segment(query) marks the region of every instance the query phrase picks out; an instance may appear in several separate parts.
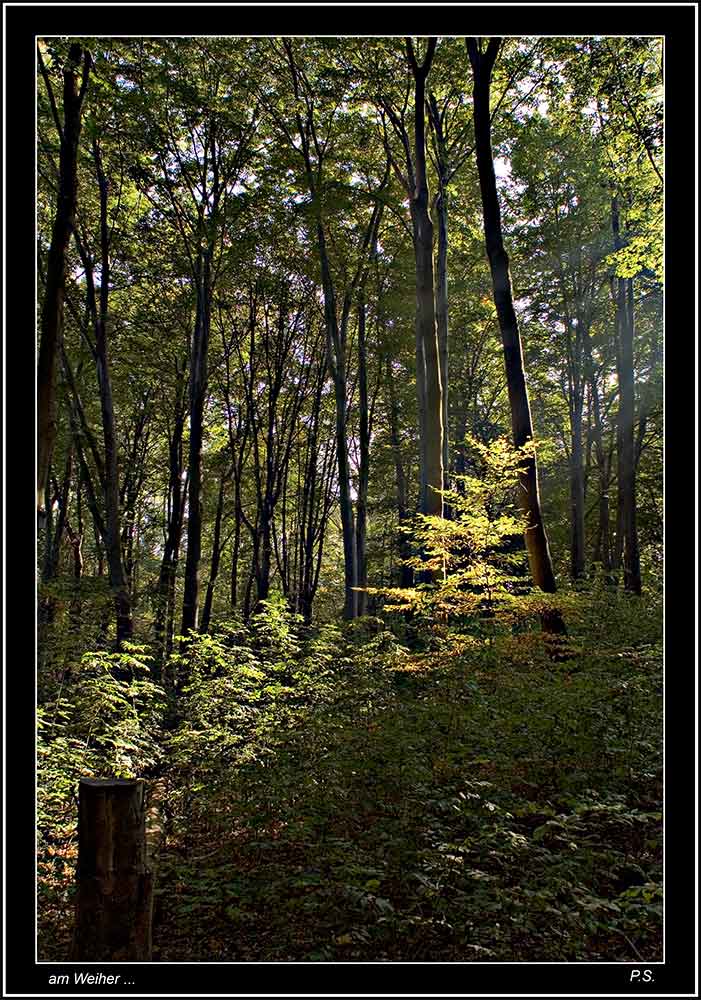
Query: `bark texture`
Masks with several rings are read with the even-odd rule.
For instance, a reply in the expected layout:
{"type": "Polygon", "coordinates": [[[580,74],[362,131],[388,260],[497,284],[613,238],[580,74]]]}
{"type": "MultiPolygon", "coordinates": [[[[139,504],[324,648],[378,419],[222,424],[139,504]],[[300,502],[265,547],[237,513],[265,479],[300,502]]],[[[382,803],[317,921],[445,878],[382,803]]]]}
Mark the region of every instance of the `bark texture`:
{"type": "Polygon", "coordinates": [[[145,824],[145,786],[143,780],[107,780],[81,779],[79,789],[79,846],[74,938],[71,961],[112,962],[150,961],[152,956],[151,931],[152,926],[153,878],[148,866],[145,824]]]}

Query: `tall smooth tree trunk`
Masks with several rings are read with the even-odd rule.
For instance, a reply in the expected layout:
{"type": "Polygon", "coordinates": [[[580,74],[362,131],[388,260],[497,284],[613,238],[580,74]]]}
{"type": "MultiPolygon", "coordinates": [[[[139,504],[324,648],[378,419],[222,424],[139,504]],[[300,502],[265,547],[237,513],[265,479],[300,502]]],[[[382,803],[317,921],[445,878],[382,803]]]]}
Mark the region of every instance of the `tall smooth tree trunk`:
{"type": "Polygon", "coordinates": [[[625,399],[624,440],[626,474],[624,490],[624,532],[625,544],[624,567],[624,587],[639,596],[642,590],[637,523],[636,479],[637,455],[635,436],[635,403],[634,358],[635,323],[634,280],[631,276],[627,281],[627,309],[621,353],[625,399]]]}
{"type": "Polygon", "coordinates": [[[81,497],[81,484],[79,476],[76,485],[76,524],[75,529],[67,522],[67,530],[73,551],[73,577],[77,585],[82,578],[84,565],[84,559],[82,549],[84,534],[84,526],[81,497]]]}
{"type": "Polygon", "coordinates": [[[56,124],[60,137],[58,196],[47,263],[45,292],[41,315],[41,328],[37,376],[37,507],[40,521],[45,517],[44,500],[56,430],[56,370],[63,332],[66,254],[74,222],[77,192],[77,160],[81,123],[81,112],[88,81],[90,58],[88,52],[75,42],[70,48],[63,72],[63,126],[59,121],[51,84],[39,52],[40,67],[46,83],[56,124]],[[78,80],[78,66],[83,62],[80,86],[78,80]]]}
{"type": "Polygon", "coordinates": [[[297,606],[306,623],[311,622],[314,597],[317,589],[326,525],[331,501],[330,496],[332,472],[336,456],[327,444],[322,458],[319,447],[319,438],[324,382],[324,372],[319,370],[313,401],[309,433],[303,465],[303,475],[299,508],[298,538],[296,549],[297,606]]]}
{"type": "MultiPolygon", "coordinates": [[[[619,454],[619,480],[618,484],[622,525],[624,585],[626,590],[641,594],[641,582],[637,526],[636,493],[635,405],[634,360],[634,340],[635,332],[633,279],[617,278],[616,322],[618,345],[617,357],[619,390],[618,432],[619,454]]],[[[612,202],[612,226],[616,250],[622,246],[618,200],[615,196],[612,202]]]]}
{"type": "Polygon", "coordinates": [[[260,519],[258,528],[259,534],[255,544],[256,558],[256,602],[257,606],[268,600],[270,589],[273,549],[272,536],[272,504],[266,488],[260,515],[260,519]]]}
{"type": "Polygon", "coordinates": [[[124,567],[121,542],[119,478],[118,469],[118,448],[108,352],[109,291],[110,273],[108,207],[108,181],[104,172],[98,140],[93,140],[93,150],[100,197],[100,226],[101,264],[99,302],[95,321],[97,375],[99,387],[103,430],[105,480],[104,485],[105,507],[105,545],[109,574],[109,581],[114,597],[116,613],[116,633],[117,645],[131,638],[133,631],[131,603],[124,567]]]}
{"type": "Polygon", "coordinates": [[[583,453],[582,421],[583,415],[583,399],[579,396],[573,401],[572,412],[570,471],[571,525],[571,575],[573,580],[582,579],[585,568],[585,483],[583,453]]]}
{"type": "Polygon", "coordinates": [[[594,563],[600,563],[605,574],[611,571],[611,546],[609,516],[609,470],[604,443],[603,423],[601,417],[601,404],[592,354],[589,326],[585,323],[582,328],[582,340],[585,374],[588,385],[592,420],[592,433],[594,440],[594,450],[599,480],[599,518],[594,549],[594,563]]]}
{"type": "Polygon", "coordinates": [[[54,495],[58,501],[58,515],[54,525],[51,508],[51,492],[47,485],[47,504],[46,547],[42,578],[45,583],[55,579],[58,575],[62,538],[67,524],[67,514],[73,469],[73,448],[69,446],[63,481],[61,487],[53,476],[49,476],[52,481],[54,495]]]}
{"type": "Polygon", "coordinates": [[[226,479],[226,475],[222,473],[219,487],[213,537],[210,571],[201,623],[202,631],[206,631],[210,623],[214,592],[220,564],[222,550],[221,539],[224,499],[224,491],[226,479]]]}
{"type": "Polygon", "coordinates": [[[354,518],[351,493],[347,435],[347,391],[345,349],[345,329],[339,329],[336,301],[322,222],[319,214],[317,221],[317,233],[321,264],[327,347],[327,360],[334,388],[335,406],[335,418],[338,483],[344,558],[344,618],[351,619],[357,617],[357,555],[354,518]]]}
{"type": "Polygon", "coordinates": [[[426,80],[433,60],[437,39],[429,39],[424,61],[419,65],[416,59],[411,39],[406,38],[407,57],[414,79],[414,175],[415,185],[410,204],[413,230],[416,282],[416,318],[415,325],[417,368],[417,394],[420,418],[421,456],[422,467],[420,505],[423,514],[443,516],[444,471],[443,466],[443,406],[434,285],[433,255],[434,233],[431,217],[426,165],[426,80]]]}
{"type": "Polygon", "coordinates": [[[344,371],[342,375],[334,379],[334,386],[336,405],[336,442],[338,473],[338,483],[344,557],[344,618],[352,619],[358,616],[357,573],[357,554],[355,534],[355,526],[350,485],[350,470],[347,447],[347,435],[345,409],[346,405],[346,380],[344,371]]]}
{"type": "Polygon", "coordinates": [[[450,466],[449,435],[448,379],[449,369],[449,309],[447,255],[448,251],[448,217],[447,194],[443,179],[441,179],[441,187],[435,202],[435,208],[438,226],[438,234],[435,273],[435,292],[436,320],[439,354],[442,401],[443,445],[443,464],[444,488],[449,489],[449,470],[450,466]]]}
{"type": "Polygon", "coordinates": [[[366,312],[364,297],[362,295],[358,307],[358,370],[359,392],[359,439],[360,457],[356,521],[357,563],[358,607],[358,616],[367,614],[367,593],[365,589],[368,583],[367,546],[367,500],[369,480],[369,446],[370,442],[368,400],[367,373],[366,312]]]}
{"type": "Polygon", "coordinates": [[[238,604],[238,575],[241,539],[241,510],[240,487],[238,478],[237,477],[235,489],[235,508],[234,513],[235,521],[230,574],[230,608],[235,609],[238,604]]]}
{"type": "MultiPolygon", "coordinates": [[[[501,43],[501,38],[491,38],[484,53],[477,39],[466,39],[467,48],[473,71],[473,100],[476,153],[484,220],[485,241],[504,353],[511,418],[513,442],[518,449],[533,440],[532,422],[523,359],[521,339],[513,303],[508,257],[504,248],[499,204],[491,142],[490,92],[492,71],[501,43]]],[[[536,587],[547,593],[555,593],[556,584],[552,561],[541,511],[536,457],[534,453],[524,459],[521,465],[519,499],[527,521],[525,536],[531,575],[536,587]]]]}
{"type": "Polygon", "coordinates": [[[200,568],[202,541],[202,454],[205,404],[208,378],[208,354],[210,327],[211,289],[211,265],[209,247],[200,252],[198,267],[196,318],[192,343],[190,373],[190,434],[188,468],[189,475],[187,534],[187,550],[185,572],[182,625],[182,635],[198,628],[200,591],[200,568]]]}
{"type": "Polygon", "coordinates": [[[182,441],[185,418],[183,372],[177,370],[175,415],[173,431],[169,440],[169,475],[165,542],[158,580],[154,626],[156,645],[164,661],[170,654],[172,647],[173,606],[175,597],[175,582],[180,549],[187,487],[182,483],[183,463],[183,445],[182,441]]]}
{"type": "Polygon", "coordinates": [[[617,487],[616,510],[616,522],[615,535],[612,553],[612,567],[616,572],[620,571],[623,565],[624,543],[624,491],[621,484],[625,481],[624,464],[624,451],[621,420],[619,415],[617,420],[616,435],[616,469],[617,487]]]}
{"type": "Polygon", "coordinates": [[[407,562],[411,555],[410,543],[404,529],[408,520],[408,506],[406,478],[401,451],[399,433],[399,415],[398,404],[394,388],[391,361],[387,359],[387,385],[389,408],[389,424],[390,438],[394,460],[396,481],[398,520],[399,520],[398,547],[400,562],[399,584],[403,588],[410,588],[414,582],[413,568],[407,562]]]}
{"type": "Polygon", "coordinates": [[[583,341],[583,350],[586,380],[588,384],[595,454],[598,473],[598,507],[599,511],[597,532],[593,558],[595,563],[601,563],[604,573],[608,574],[611,568],[610,545],[609,482],[609,470],[604,445],[600,398],[594,367],[589,326],[585,324],[582,329],[583,341]]]}

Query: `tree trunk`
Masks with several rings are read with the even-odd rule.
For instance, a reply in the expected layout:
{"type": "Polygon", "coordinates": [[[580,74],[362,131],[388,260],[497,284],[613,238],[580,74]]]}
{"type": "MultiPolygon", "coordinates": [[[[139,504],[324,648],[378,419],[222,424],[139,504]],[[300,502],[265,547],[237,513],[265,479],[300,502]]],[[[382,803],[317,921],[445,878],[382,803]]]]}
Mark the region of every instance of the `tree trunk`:
{"type": "Polygon", "coordinates": [[[357,564],[357,584],[359,588],[358,597],[358,616],[367,614],[367,593],[365,589],[368,585],[367,570],[367,500],[369,480],[369,422],[367,376],[366,314],[364,299],[361,295],[358,311],[358,369],[359,391],[359,440],[360,456],[356,524],[357,564]]]}
{"type": "Polygon", "coordinates": [[[624,452],[621,417],[619,412],[616,430],[617,497],[616,502],[616,525],[615,536],[612,554],[612,568],[616,571],[620,571],[623,564],[624,538],[624,490],[622,486],[625,480],[624,465],[624,452]]]}
{"type": "MultiPolygon", "coordinates": [[[[56,359],[62,342],[65,286],[66,253],[74,222],[77,188],[77,159],[79,138],[81,129],[81,111],[88,80],[90,56],[77,42],[70,46],[68,58],[63,71],[63,103],[64,115],[62,129],[56,113],[56,125],[60,134],[58,197],[48,257],[44,300],[42,307],[37,379],[37,508],[41,520],[45,513],[43,505],[56,429],[55,397],[56,359]],[[79,87],[77,71],[81,59],[83,63],[81,83],[79,87]]],[[[54,112],[55,104],[49,79],[39,55],[40,64],[54,112]]]]}
{"type": "MultiPolygon", "coordinates": [[[[618,433],[619,447],[619,491],[622,528],[624,585],[626,590],[641,594],[641,581],[636,516],[635,394],[634,375],[634,304],[633,279],[618,278],[616,320],[618,343],[617,355],[619,391],[618,433]]],[[[612,225],[616,249],[621,246],[619,210],[617,198],[615,196],[612,203],[612,225]]]]}
{"type": "Polygon", "coordinates": [[[411,548],[406,532],[403,530],[407,523],[408,517],[408,505],[406,479],[401,452],[399,433],[399,416],[397,399],[394,390],[393,375],[389,358],[387,364],[387,386],[389,401],[389,429],[395,468],[398,518],[399,522],[398,543],[400,562],[399,584],[403,588],[409,588],[413,586],[414,581],[413,568],[405,562],[410,558],[411,548]]]}
{"type": "Polygon", "coordinates": [[[53,488],[55,497],[58,501],[58,516],[54,525],[51,509],[51,491],[48,489],[46,545],[46,555],[43,572],[43,582],[49,582],[58,576],[61,546],[64,532],[66,528],[68,507],[73,469],[73,450],[70,446],[67,457],[63,482],[61,488],[53,476],[49,477],[50,482],[53,478],[53,488]]]}
{"type": "Polygon", "coordinates": [[[202,631],[206,631],[210,623],[214,591],[219,570],[222,549],[221,542],[221,529],[223,513],[224,491],[226,477],[223,472],[220,481],[215,519],[213,538],[210,571],[205,601],[202,614],[201,627],[202,631]]]}
{"type": "Polygon", "coordinates": [[[332,281],[323,226],[319,217],[317,223],[317,231],[324,291],[324,309],[326,329],[328,364],[334,387],[336,442],[339,498],[344,554],[344,618],[349,620],[357,617],[357,557],[354,520],[351,495],[346,421],[347,401],[344,331],[339,329],[335,294],[332,281]]]}
{"type": "Polygon", "coordinates": [[[101,780],[82,778],[79,787],[79,804],[76,920],[71,960],[86,962],[149,962],[152,956],[151,931],[152,925],[153,879],[148,867],[145,830],[145,789],[143,779],[117,779],[101,780]]]}
{"type": "Polygon", "coordinates": [[[188,468],[189,472],[187,537],[187,551],[185,571],[182,625],[182,632],[185,636],[190,629],[198,629],[202,527],[202,455],[204,408],[206,396],[208,375],[208,352],[210,325],[211,289],[210,255],[207,249],[200,254],[197,288],[197,308],[190,367],[190,436],[188,468]]]}
{"type": "Polygon", "coordinates": [[[98,141],[93,139],[93,150],[100,197],[100,223],[101,265],[99,301],[95,318],[96,352],[95,356],[100,396],[104,445],[105,495],[106,532],[105,542],[110,584],[114,597],[116,613],[116,633],[117,645],[131,638],[133,631],[130,598],[125,577],[121,546],[119,481],[118,472],[118,450],[108,352],[108,335],[107,331],[110,271],[108,209],[108,182],[103,169],[98,141]]]}
{"type": "Polygon", "coordinates": [[[238,604],[238,574],[240,550],[241,533],[240,495],[237,481],[236,491],[235,520],[234,536],[232,547],[232,553],[230,579],[230,608],[235,609],[238,604]]]}
{"type": "Polygon", "coordinates": [[[583,446],[582,432],[583,400],[579,395],[574,401],[572,408],[571,448],[570,463],[571,525],[571,575],[573,580],[583,578],[585,565],[585,535],[584,518],[585,510],[583,446]]]}
{"type": "Polygon", "coordinates": [[[428,43],[426,57],[421,65],[417,64],[411,40],[407,39],[407,55],[414,79],[414,170],[415,186],[411,200],[416,280],[416,318],[417,388],[419,412],[424,417],[420,422],[420,434],[423,429],[421,488],[421,513],[442,517],[444,480],[443,459],[443,405],[434,288],[433,253],[433,226],[430,215],[426,163],[425,113],[426,91],[425,85],[436,47],[436,38],[431,38],[428,43]]]}
{"type": "MultiPolygon", "coordinates": [[[[495,302],[503,344],[514,445],[518,448],[533,440],[532,422],[523,361],[521,340],[513,304],[508,257],[504,249],[499,205],[491,142],[490,95],[491,73],[502,39],[491,38],[484,54],[475,39],[467,39],[467,47],[474,74],[474,120],[477,162],[483,211],[486,248],[489,261],[495,302]]],[[[550,552],[540,507],[537,464],[534,453],[524,459],[521,465],[519,499],[527,521],[525,539],[532,579],[537,587],[547,593],[555,593],[556,584],[550,552]]]]}
{"type": "Polygon", "coordinates": [[[604,573],[608,574],[611,570],[609,507],[609,470],[603,440],[603,428],[599,395],[592,354],[590,333],[587,323],[582,327],[584,357],[586,377],[589,387],[589,396],[593,420],[592,427],[599,480],[599,512],[597,533],[593,559],[594,563],[601,563],[604,573]]]}
{"type": "Polygon", "coordinates": [[[443,461],[444,489],[449,489],[450,452],[449,447],[448,371],[449,361],[449,310],[447,256],[448,248],[448,223],[447,192],[445,188],[445,179],[440,178],[440,190],[435,200],[435,210],[438,232],[437,251],[435,269],[435,290],[436,322],[438,341],[442,398],[443,444],[443,461]]]}
{"type": "Polygon", "coordinates": [[[257,605],[268,600],[270,589],[270,582],[272,563],[272,536],[271,531],[272,527],[270,511],[266,502],[262,513],[261,530],[256,575],[257,605]]]}
{"type": "Polygon", "coordinates": [[[157,587],[154,627],[156,646],[164,663],[172,649],[172,635],[173,607],[175,595],[175,581],[181,541],[185,501],[187,489],[182,484],[182,438],[185,418],[184,401],[182,397],[181,378],[182,373],[178,370],[178,383],[176,387],[176,400],[174,428],[169,441],[169,474],[165,541],[157,587]]]}

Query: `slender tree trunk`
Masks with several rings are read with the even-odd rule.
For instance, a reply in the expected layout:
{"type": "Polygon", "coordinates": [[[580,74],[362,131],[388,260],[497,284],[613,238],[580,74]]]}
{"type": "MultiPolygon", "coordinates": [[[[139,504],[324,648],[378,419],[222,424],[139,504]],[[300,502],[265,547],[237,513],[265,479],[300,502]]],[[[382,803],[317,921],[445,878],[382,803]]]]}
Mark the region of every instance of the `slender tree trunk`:
{"type": "Polygon", "coordinates": [[[73,578],[78,585],[83,576],[84,561],[82,547],[84,535],[84,526],[82,510],[81,491],[81,484],[79,476],[76,483],[76,530],[70,529],[68,525],[71,544],[73,551],[73,578]]]}
{"type": "Polygon", "coordinates": [[[76,503],[76,512],[75,529],[67,520],[66,528],[73,552],[73,592],[70,605],[70,620],[72,630],[77,631],[80,626],[82,612],[81,583],[84,566],[84,559],[82,549],[84,534],[84,525],[81,492],[81,478],[78,474],[75,493],[76,503]]]}
{"type": "Polygon", "coordinates": [[[367,614],[367,593],[365,589],[368,583],[367,572],[367,500],[369,480],[369,446],[370,442],[368,402],[367,370],[366,319],[364,296],[361,295],[358,311],[358,369],[359,391],[359,435],[360,457],[356,522],[358,588],[358,616],[367,614]]]}
{"type": "Polygon", "coordinates": [[[437,250],[435,269],[435,288],[436,322],[439,352],[442,399],[443,446],[443,461],[444,489],[449,489],[450,452],[449,447],[449,416],[448,393],[449,351],[449,310],[447,256],[448,248],[448,209],[444,178],[441,178],[439,192],[435,200],[435,210],[438,232],[437,250]]]}
{"type": "Polygon", "coordinates": [[[249,621],[251,613],[252,597],[252,592],[255,579],[255,572],[257,553],[254,551],[252,555],[250,570],[244,593],[243,616],[245,621],[249,621]]]}
{"type": "Polygon", "coordinates": [[[592,354],[590,332],[587,324],[582,327],[584,361],[593,421],[592,428],[598,475],[599,514],[596,541],[593,558],[594,563],[601,563],[604,573],[609,574],[611,567],[610,547],[609,482],[609,473],[604,446],[601,410],[598,388],[592,354]]]}
{"type": "Polygon", "coordinates": [[[270,593],[270,583],[272,563],[272,524],[269,510],[266,504],[266,510],[261,525],[260,552],[256,582],[257,586],[257,603],[259,604],[263,601],[267,601],[270,593]]]}
{"type": "Polygon", "coordinates": [[[234,534],[232,546],[232,553],[230,577],[230,608],[235,609],[238,603],[238,574],[241,536],[240,488],[238,478],[236,482],[235,507],[234,515],[235,519],[234,534]]]}
{"type": "Polygon", "coordinates": [[[121,545],[119,480],[118,469],[118,449],[108,351],[108,304],[110,274],[108,208],[108,182],[103,169],[98,141],[93,139],[93,150],[100,196],[101,267],[99,301],[95,323],[96,345],[96,363],[101,405],[104,447],[106,536],[105,542],[110,584],[114,596],[116,612],[116,637],[118,646],[132,637],[133,629],[130,597],[125,576],[121,545]]]}
{"type": "Polygon", "coordinates": [[[624,539],[624,490],[622,485],[625,481],[624,462],[624,450],[620,413],[617,420],[616,437],[616,469],[617,487],[616,510],[616,525],[612,556],[612,568],[617,571],[621,570],[623,563],[624,539]]]}
{"type": "Polygon", "coordinates": [[[583,445],[582,431],[583,399],[577,394],[572,407],[572,421],[570,467],[571,519],[571,574],[574,581],[584,576],[585,563],[585,539],[584,516],[585,511],[583,445]]]}
{"type": "Polygon", "coordinates": [[[431,218],[426,166],[425,106],[426,98],[426,81],[435,52],[436,38],[430,38],[423,64],[417,64],[411,39],[406,40],[408,61],[414,77],[414,165],[415,187],[411,201],[416,279],[416,320],[417,388],[419,411],[423,416],[419,428],[423,431],[421,489],[421,512],[428,515],[443,516],[443,502],[442,491],[444,487],[443,452],[443,404],[434,287],[433,252],[434,233],[431,218]]]}
{"type": "MultiPolygon", "coordinates": [[[[486,248],[489,261],[495,302],[503,344],[514,444],[518,449],[534,439],[519,329],[513,304],[508,257],[504,249],[499,205],[491,142],[490,95],[491,73],[502,39],[491,38],[483,54],[476,39],[467,39],[467,45],[474,76],[474,119],[477,162],[483,210],[486,248]]],[[[541,512],[536,458],[534,452],[521,463],[519,499],[527,520],[525,539],[532,579],[537,587],[548,594],[556,591],[556,582],[547,538],[541,512]]]]}
{"type": "Polygon", "coordinates": [[[62,343],[65,287],[66,253],[74,222],[77,188],[77,159],[81,122],[81,111],[88,80],[90,60],[89,53],[75,42],[70,48],[63,74],[63,125],[59,122],[49,78],[39,54],[40,66],[46,83],[60,138],[58,197],[48,257],[44,300],[42,307],[37,379],[37,506],[40,522],[45,514],[43,505],[56,429],[56,404],[55,400],[56,360],[62,343]],[[78,67],[82,60],[83,65],[80,86],[78,80],[78,67]]]}
{"type": "Polygon", "coordinates": [[[357,615],[357,556],[354,519],[351,495],[346,420],[347,396],[344,330],[339,329],[336,303],[322,222],[318,219],[317,230],[320,254],[324,297],[328,364],[334,388],[336,441],[339,501],[343,541],[344,563],[344,618],[353,620],[357,615]]]}
{"type": "Polygon", "coordinates": [[[401,587],[406,588],[413,586],[414,579],[412,567],[406,563],[411,554],[410,544],[404,528],[408,519],[408,509],[407,488],[400,443],[399,432],[399,416],[397,400],[392,379],[391,361],[387,360],[387,386],[389,401],[389,422],[390,438],[394,460],[397,496],[397,505],[399,525],[398,540],[398,549],[400,560],[399,582],[401,587]]]}
{"type": "Polygon", "coordinates": [[[56,568],[54,565],[54,539],[55,529],[52,505],[52,498],[50,486],[51,474],[51,469],[49,469],[49,475],[47,479],[43,509],[45,513],[44,551],[42,571],[42,582],[47,583],[53,578],[56,572],[56,568]]]}
{"type": "Polygon", "coordinates": [[[60,548],[67,522],[67,514],[73,470],[73,449],[69,447],[64,474],[63,482],[61,487],[51,475],[49,481],[53,480],[53,487],[55,496],[58,501],[58,515],[54,524],[52,514],[50,510],[51,500],[51,491],[48,492],[46,544],[46,554],[43,572],[43,579],[45,583],[58,577],[60,557],[60,548]]]}
{"type": "Polygon", "coordinates": [[[200,570],[202,535],[202,455],[204,415],[208,375],[208,351],[210,327],[211,289],[210,252],[207,248],[200,253],[197,287],[197,306],[195,328],[193,338],[190,371],[190,435],[188,468],[189,472],[187,543],[184,589],[182,627],[182,634],[198,629],[200,588],[200,570]]]}
{"type": "MultiPolygon", "coordinates": [[[[617,357],[619,392],[618,431],[618,463],[619,527],[617,547],[622,543],[624,580],[625,589],[637,594],[641,594],[641,584],[636,515],[635,395],[634,374],[634,306],[633,279],[618,278],[616,303],[617,357]]],[[[618,199],[614,197],[612,201],[612,225],[615,249],[619,249],[622,245],[618,199]]]]}
{"type": "MultiPolygon", "coordinates": [[[[634,377],[634,308],[633,279],[618,278],[617,308],[619,405],[619,488],[624,580],[625,589],[636,594],[641,594],[641,581],[636,516],[635,394],[634,377]]],[[[620,243],[618,206],[615,198],[612,215],[615,242],[620,243]]]]}
{"type": "Polygon", "coordinates": [[[623,421],[626,476],[624,492],[624,530],[625,544],[624,567],[624,585],[627,590],[639,595],[642,591],[637,523],[636,480],[637,455],[635,441],[635,399],[634,366],[635,313],[633,277],[627,279],[627,309],[622,342],[621,360],[623,367],[624,396],[625,400],[623,421]]]}
{"type": "Polygon", "coordinates": [[[297,575],[297,596],[298,608],[306,623],[311,623],[314,597],[316,593],[326,525],[331,502],[330,497],[332,472],[336,457],[328,444],[319,469],[320,453],[318,447],[324,377],[320,370],[315,391],[304,468],[301,501],[299,508],[297,575]]]}
{"type": "Polygon", "coordinates": [[[182,479],[183,452],[182,443],[185,415],[181,384],[182,373],[178,370],[178,383],[176,389],[175,423],[169,442],[169,475],[164,548],[161,563],[157,588],[154,630],[157,647],[164,661],[170,653],[172,638],[172,629],[166,626],[172,622],[172,603],[174,599],[175,577],[181,541],[186,490],[183,486],[182,479]]]}
{"type": "Polygon", "coordinates": [[[202,631],[206,631],[210,623],[214,591],[219,570],[222,549],[221,542],[221,534],[224,500],[224,490],[226,477],[223,473],[220,480],[214,528],[210,571],[205,601],[202,614],[201,627],[202,631]]]}

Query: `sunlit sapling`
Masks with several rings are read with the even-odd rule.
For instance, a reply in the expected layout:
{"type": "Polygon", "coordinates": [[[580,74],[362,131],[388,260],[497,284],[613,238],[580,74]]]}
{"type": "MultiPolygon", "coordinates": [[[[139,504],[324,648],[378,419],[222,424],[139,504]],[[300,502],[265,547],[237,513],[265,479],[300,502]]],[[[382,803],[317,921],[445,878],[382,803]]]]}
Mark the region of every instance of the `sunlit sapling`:
{"type": "Polygon", "coordinates": [[[449,622],[458,619],[493,619],[496,626],[510,624],[533,615],[535,608],[525,580],[526,556],[522,546],[514,547],[513,540],[523,534],[525,517],[518,504],[516,497],[523,460],[533,448],[531,443],[517,450],[502,437],[487,446],[468,435],[464,444],[471,472],[456,477],[460,488],[443,493],[455,513],[451,521],[432,515],[419,515],[414,523],[412,533],[416,547],[423,555],[411,558],[412,566],[430,566],[437,581],[434,585],[384,591],[387,598],[386,610],[414,610],[425,614],[435,621],[449,622]]]}

